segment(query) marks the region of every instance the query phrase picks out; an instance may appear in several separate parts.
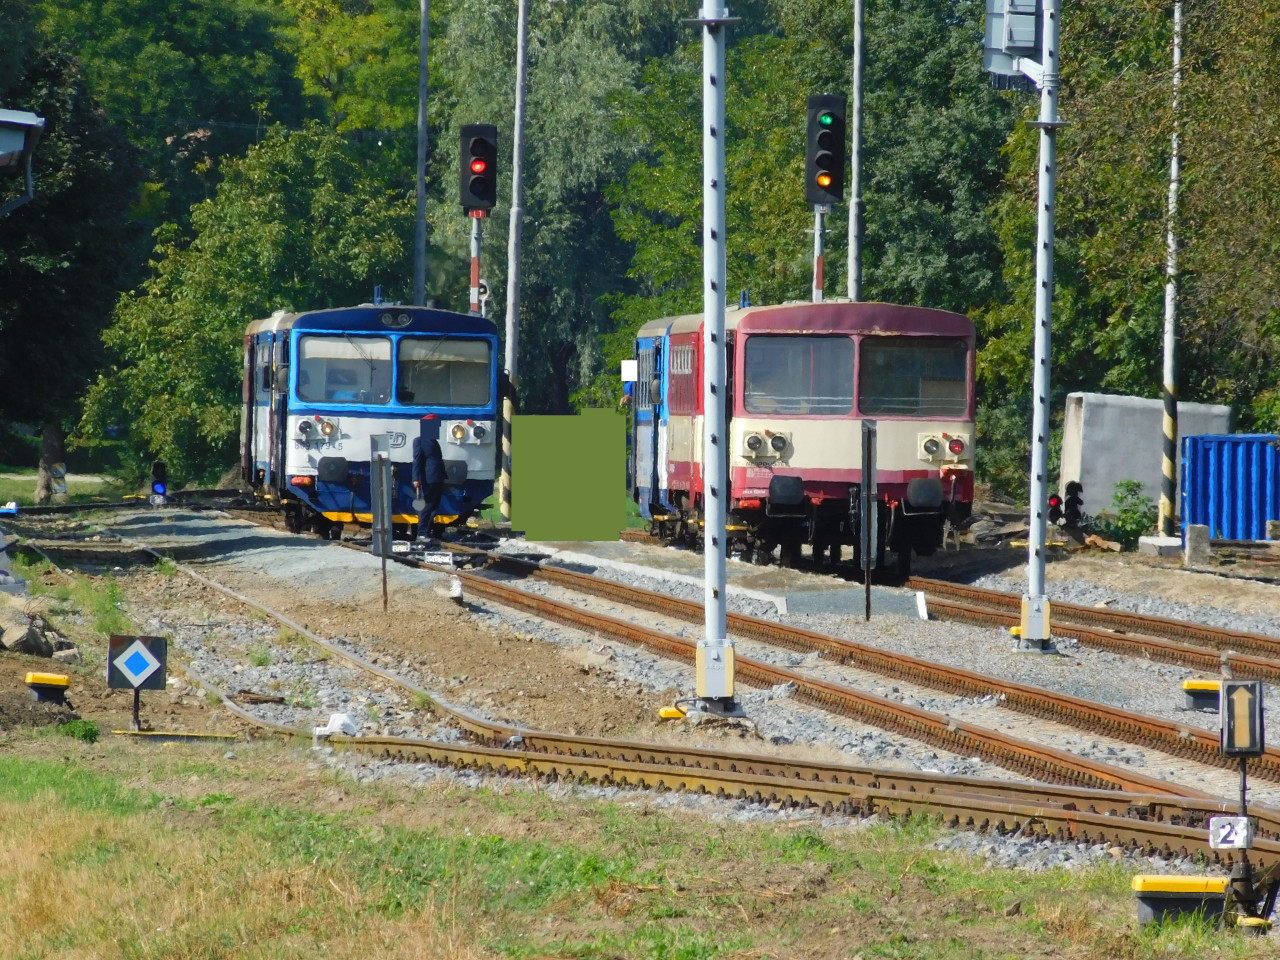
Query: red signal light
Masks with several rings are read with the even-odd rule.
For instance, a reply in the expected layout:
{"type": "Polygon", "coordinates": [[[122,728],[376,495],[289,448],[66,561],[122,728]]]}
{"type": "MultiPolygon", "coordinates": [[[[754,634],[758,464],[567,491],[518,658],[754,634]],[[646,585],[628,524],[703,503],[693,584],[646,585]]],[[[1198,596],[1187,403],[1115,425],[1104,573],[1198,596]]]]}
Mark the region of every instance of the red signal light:
{"type": "Polygon", "coordinates": [[[1062,504],[1062,498],[1056,494],[1054,494],[1049,497],[1048,503],[1050,507],[1060,507],[1062,504]]]}
{"type": "Polygon", "coordinates": [[[470,164],[470,170],[476,174],[483,174],[487,169],[487,161],[482,158],[474,158],[470,164]]]}

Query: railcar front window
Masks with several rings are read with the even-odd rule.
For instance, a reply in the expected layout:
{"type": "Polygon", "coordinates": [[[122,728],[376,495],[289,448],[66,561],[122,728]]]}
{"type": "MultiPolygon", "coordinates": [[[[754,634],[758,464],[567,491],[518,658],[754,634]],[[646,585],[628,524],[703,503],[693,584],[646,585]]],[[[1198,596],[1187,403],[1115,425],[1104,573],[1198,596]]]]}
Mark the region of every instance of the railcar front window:
{"type": "Polygon", "coordinates": [[[853,407],[854,342],[846,337],[787,336],[757,336],[748,337],[745,344],[744,406],[748,413],[835,415],[852,413],[853,407]]]}
{"type": "Polygon", "coordinates": [[[439,406],[483,406],[490,402],[491,345],[487,340],[452,338],[404,338],[399,343],[397,364],[398,374],[398,400],[402,403],[439,406]]]}
{"type": "Polygon", "coordinates": [[[389,339],[381,337],[353,337],[348,335],[328,336],[308,335],[300,338],[298,350],[297,390],[301,400],[326,403],[385,404],[390,403],[391,383],[391,344],[389,339]]]}
{"type": "Polygon", "coordinates": [[[859,386],[859,410],[864,415],[923,417],[963,417],[967,412],[968,401],[967,378],[967,346],[964,340],[912,337],[868,337],[862,341],[859,386]]]}

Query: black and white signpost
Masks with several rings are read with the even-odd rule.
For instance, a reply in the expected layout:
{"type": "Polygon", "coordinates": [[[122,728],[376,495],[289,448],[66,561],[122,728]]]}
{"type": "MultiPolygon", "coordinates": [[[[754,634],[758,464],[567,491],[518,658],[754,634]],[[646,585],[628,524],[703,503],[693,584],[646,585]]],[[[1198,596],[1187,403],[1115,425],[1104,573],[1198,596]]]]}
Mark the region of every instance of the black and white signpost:
{"type": "Polygon", "coordinates": [[[109,638],[109,649],[107,661],[107,677],[109,689],[132,689],[134,693],[131,729],[136,732],[140,731],[140,691],[145,690],[165,690],[167,678],[167,640],[162,637],[143,637],[123,635],[114,635],[109,638]]]}

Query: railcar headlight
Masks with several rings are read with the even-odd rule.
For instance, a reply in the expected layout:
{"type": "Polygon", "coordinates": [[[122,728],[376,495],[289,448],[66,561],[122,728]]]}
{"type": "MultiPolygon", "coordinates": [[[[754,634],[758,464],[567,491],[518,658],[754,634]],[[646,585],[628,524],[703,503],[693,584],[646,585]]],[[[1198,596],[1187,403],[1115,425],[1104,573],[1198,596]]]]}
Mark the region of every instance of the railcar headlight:
{"type": "Polygon", "coordinates": [[[324,420],[320,425],[320,431],[323,436],[327,437],[331,437],[336,433],[337,427],[333,420],[324,420]]]}
{"type": "Polygon", "coordinates": [[[482,440],[487,434],[486,428],[482,425],[477,424],[473,427],[472,434],[478,440],[482,440]]]}
{"type": "Polygon", "coordinates": [[[929,437],[923,442],[922,447],[923,452],[929,456],[933,456],[937,454],[940,448],[940,444],[937,438],[929,437]]]}
{"type": "Polygon", "coordinates": [[[453,440],[457,442],[461,442],[465,438],[466,432],[465,426],[461,424],[456,424],[450,429],[450,434],[453,440]]]}
{"type": "Polygon", "coordinates": [[[787,440],[785,436],[781,435],[774,435],[770,441],[770,445],[774,451],[781,453],[787,446],[787,440]]]}
{"type": "Polygon", "coordinates": [[[958,437],[953,437],[948,444],[948,450],[954,455],[959,455],[963,453],[965,449],[965,441],[958,437]]]}
{"type": "Polygon", "coordinates": [[[746,445],[749,450],[753,451],[757,451],[761,448],[763,443],[762,438],[758,435],[752,434],[746,438],[746,445]]]}
{"type": "Polygon", "coordinates": [[[297,429],[304,438],[310,438],[313,429],[313,425],[312,421],[303,418],[297,425],[297,429]]]}

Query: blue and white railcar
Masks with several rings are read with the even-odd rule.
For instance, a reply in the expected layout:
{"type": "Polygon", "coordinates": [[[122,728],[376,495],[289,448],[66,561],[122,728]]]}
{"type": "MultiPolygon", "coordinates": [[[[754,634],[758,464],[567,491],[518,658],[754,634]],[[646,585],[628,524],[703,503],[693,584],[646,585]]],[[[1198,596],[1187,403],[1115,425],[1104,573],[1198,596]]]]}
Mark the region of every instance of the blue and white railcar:
{"type": "Polygon", "coordinates": [[[411,469],[413,438],[439,439],[448,476],[437,523],[460,523],[482,506],[494,487],[498,409],[498,343],[495,325],[487,319],[430,308],[368,304],[356,307],[277,314],[250,324],[246,332],[241,435],[243,479],[259,497],[282,506],[290,530],[309,528],[336,538],[343,523],[371,523],[370,463],[372,435],[389,435],[393,473],[393,511],[396,524],[416,524],[411,469]]]}

